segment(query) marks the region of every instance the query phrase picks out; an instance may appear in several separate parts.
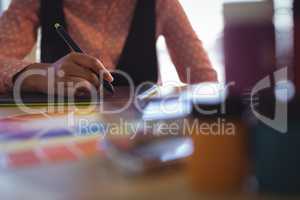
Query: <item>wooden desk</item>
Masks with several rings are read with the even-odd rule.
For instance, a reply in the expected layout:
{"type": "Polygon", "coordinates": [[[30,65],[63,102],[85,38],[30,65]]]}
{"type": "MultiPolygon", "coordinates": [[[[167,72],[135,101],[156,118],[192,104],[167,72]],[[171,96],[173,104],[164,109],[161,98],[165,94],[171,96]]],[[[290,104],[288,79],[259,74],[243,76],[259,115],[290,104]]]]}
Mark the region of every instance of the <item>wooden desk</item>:
{"type": "Polygon", "coordinates": [[[283,199],[300,199],[298,198],[289,198],[266,196],[260,197],[256,194],[247,193],[232,195],[210,195],[197,193],[191,190],[185,178],[184,170],[178,168],[162,172],[161,174],[132,178],[126,177],[122,175],[109,164],[99,158],[94,158],[78,162],[66,163],[54,165],[27,169],[23,169],[16,171],[5,170],[0,172],[0,193],[1,199],[7,199],[12,200],[14,199],[21,200],[25,199],[38,200],[42,199],[47,200],[63,200],[68,199],[77,200],[100,199],[173,199],[198,199],[208,200],[215,199],[251,200],[260,199],[280,200],[283,199]]]}
{"type": "MultiPolygon", "coordinates": [[[[184,167],[169,169],[157,174],[147,175],[133,178],[127,177],[118,172],[110,163],[97,156],[85,160],[73,162],[65,162],[53,165],[20,169],[0,170],[0,199],[19,200],[27,199],[34,200],[54,200],[63,200],[68,199],[77,200],[100,199],[186,199],[242,199],[260,199],[256,194],[247,193],[236,195],[222,195],[216,196],[201,194],[195,192],[191,190],[187,182],[185,174],[184,167]]],[[[21,112],[16,108],[1,108],[1,117],[9,116],[21,112]]],[[[283,199],[279,197],[263,197],[266,199],[283,199]]],[[[124,99],[114,103],[122,103],[124,99]]]]}

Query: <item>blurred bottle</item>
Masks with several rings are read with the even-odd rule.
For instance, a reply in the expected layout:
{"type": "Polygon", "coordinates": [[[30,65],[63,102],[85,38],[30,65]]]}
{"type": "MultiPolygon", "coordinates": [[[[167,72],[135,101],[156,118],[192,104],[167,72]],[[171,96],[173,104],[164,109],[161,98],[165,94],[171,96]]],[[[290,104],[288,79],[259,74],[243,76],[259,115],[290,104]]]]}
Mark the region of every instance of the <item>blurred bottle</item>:
{"type": "Polygon", "coordinates": [[[238,96],[240,97],[249,92],[257,82],[276,70],[276,63],[275,59],[276,55],[275,46],[275,31],[273,21],[273,15],[274,13],[272,1],[257,1],[253,2],[233,2],[224,4],[224,17],[225,21],[224,38],[225,69],[226,75],[226,82],[229,83],[234,82],[235,84],[229,88],[231,96],[238,96]]]}
{"type": "Polygon", "coordinates": [[[187,175],[193,189],[200,192],[212,194],[233,193],[241,192],[246,181],[249,176],[249,163],[248,140],[248,129],[244,122],[241,119],[239,102],[226,102],[227,105],[223,107],[226,103],[222,102],[219,104],[199,104],[194,106],[194,118],[190,122],[189,134],[192,135],[194,146],[194,154],[188,159],[187,175]],[[218,110],[216,114],[209,115],[201,111],[211,111],[213,110],[218,110]],[[226,107],[226,112],[221,111],[226,107]]]}
{"type": "Polygon", "coordinates": [[[294,45],[295,53],[294,51],[295,73],[294,78],[295,80],[296,90],[299,95],[300,91],[300,1],[298,0],[294,0],[294,45]]]}
{"type": "MultiPolygon", "coordinates": [[[[288,195],[296,194],[300,195],[300,157],[297,155],[300,150],[300,136],[299,132],[300,126],[299,122],[300,104],[299,96],[295,95],[293,84],[284,84],[278,88],[279,82],[275,80],[271,87],[262,91],[257,109],[263,115],[271,119],[281,117],[283,118],[275,125],[287,126],[287,132],[280,132],[273,127],[264,123],[259,119],[253,129],[254,143],[256,174],[258,180],[260,191],[264,193],[272,193],[288,195]],[[276,114],[275,110],[279,108],[283,108],[287,105],[286,112],[284,108],[281,112],[276,114]],[[283,96],[291,96],[288,98],[283,96]],[[271,112],[272,116],[268,116],[271,112]],[[285,114],[287,118],[283,117],[285,114]]],[[[299,38],[300,28],[300,4],[299,0],[294,0],[295,44],[295,68],[292,70],[292,74],[297,85],[296,87],[299,93],[299,86],[300,75],[299,71],[300,61],[300,42],[299,38]]]]}
{"type": "MultiPolygon", "coordinates": [[[[267,125],[261,121],[253,128],[254,142],[256,176],[259,184],[260,192],[269,194],[296,195],[300,195],[300,159],[299,155],[300,149],[300,136],[299,132],[300,128],[299,119],[299,114],[300,110],[299,103],[299,98],[295,98],[289,101],[282,101],[276,96],[277,105],[278,106],[284,106],[284,103],[288,105],[288,119],[283,119],[277,123],[284,125],[286,122],[288,127],[288,131],[283,133],[268,125],[267,125]]],[[[259,110],[273,110],[277,107],[272,107],[270,103],[275,99],[269,99],[265,97],[264,102],[258,106],[265,108],[259,110]]],[[[278,114],[284,115],[284,111],[278,114]]]]}

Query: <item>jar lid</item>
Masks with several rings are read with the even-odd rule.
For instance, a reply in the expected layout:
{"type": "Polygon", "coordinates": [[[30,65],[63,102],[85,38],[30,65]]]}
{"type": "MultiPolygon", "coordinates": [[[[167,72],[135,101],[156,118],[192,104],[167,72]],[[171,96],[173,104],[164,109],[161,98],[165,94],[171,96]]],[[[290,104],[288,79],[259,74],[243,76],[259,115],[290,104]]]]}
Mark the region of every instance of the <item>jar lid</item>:
{"type": "Polygon", "coordinates": [[[265,23],[272,22],[273,20],[274,13],[273,4],[271,1],[247,1],[245,2],[230,2],[224,3],[223,7],[223,11],[225,22],[225,24],[236,24],[255,23],[265,23]]]}

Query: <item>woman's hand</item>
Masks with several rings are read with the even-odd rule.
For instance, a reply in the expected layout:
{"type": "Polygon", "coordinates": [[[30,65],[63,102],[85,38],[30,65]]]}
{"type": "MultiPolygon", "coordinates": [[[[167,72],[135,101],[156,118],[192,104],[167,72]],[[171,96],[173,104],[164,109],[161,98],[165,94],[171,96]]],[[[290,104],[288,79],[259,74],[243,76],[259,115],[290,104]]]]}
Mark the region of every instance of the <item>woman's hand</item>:
{"type": "Polygon", "coordinates": [[[51,95],[57,94],[60,95],[58,91],[63,91],[61,87],[63,87],[64,95],[67,95],[70,90],[75,93],[76,91],[71,90],[81,89],[81,93],[83,92],[82,89],[90,91],[93,86],[93,89],[98,89],[100,85],[100,73],[106,81],[112,82],[113,78],[109,71],[107,70],[99,60],[91,56],[85,54],[75,53],[71,53],[52,64],[34,64],[29,66],[19,74],[15,78],[16,82],[20,77],[24,78],[22,85],[22,90],[25,92],[36,92],[47,93],[51,95]],[[37,74],[35,73],[45,70],[44,73],[46,76],[37,74]],[[52,82],[55,85],[48,85],[52,82]],[[49,88],[54,86],[55,89],[49,88]],[[80,84],[80,88],[76,87],[74,86],[79,86],[80,84]]]}

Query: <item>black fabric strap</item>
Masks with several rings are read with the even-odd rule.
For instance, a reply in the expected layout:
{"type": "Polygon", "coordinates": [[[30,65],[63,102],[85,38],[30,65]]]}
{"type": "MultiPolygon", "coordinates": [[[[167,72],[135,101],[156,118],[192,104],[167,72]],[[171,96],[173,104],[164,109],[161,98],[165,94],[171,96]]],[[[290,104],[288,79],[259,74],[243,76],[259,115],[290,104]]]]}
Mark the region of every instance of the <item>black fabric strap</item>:
{"type": "Polygon", "coordinates": [[[70,51],[68,47],[58,35],[55,30],[54,25],[55,23],[59,23],[67,28],[67,23],[66,25],[65,18],[63,8],[63,0],[40,0],[41,4],[40,11],[40,21],[42,34],[41,41],[41,62],[46,63],[52,63],[56,61],[62,57],[68,54],[70,51]]]}
{"type": "MultiPolygon", "coordinates": [[[[146,81],[148,81],[156,83],[158,75],[158,65],[156,47],[156,0],[138,0],[128,37],[121,56],[119,62],[117,69],[129,74],[133,81],[136,86],[146,81]]],[[[128,85],[128,81],[118,75],[114,75],[115,79],[114,85],[128,85]]]]}

